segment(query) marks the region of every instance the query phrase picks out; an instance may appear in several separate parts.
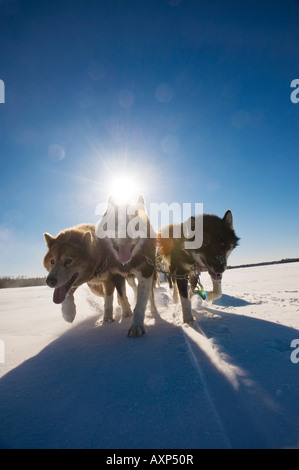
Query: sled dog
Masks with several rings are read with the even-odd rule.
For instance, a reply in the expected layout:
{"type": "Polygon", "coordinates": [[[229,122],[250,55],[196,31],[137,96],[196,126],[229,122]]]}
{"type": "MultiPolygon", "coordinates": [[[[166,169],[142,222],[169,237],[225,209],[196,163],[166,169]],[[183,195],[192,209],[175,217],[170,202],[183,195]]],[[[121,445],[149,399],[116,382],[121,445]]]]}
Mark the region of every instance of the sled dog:
{"type": "MultiPolygon", "coordinates": [[[[185,237],[175,238],[173,235],[174,231],[171,225],[162,229],[158,235],[157,243],[158,247],[158,256],[162,256],[169,266],[169,273],[176,281],[177,286],[181,302],[183,314],[183,321],[189,323],[193,321],[191,310],[191,303],[188,297],[188,277],[190,280],[191,290],[195,288],[201,271],[208,271],[212,281],[213,289],[207,296],[208,300],[216,299],[221,297],[222,293],[221,283],[222,275],[226,268],[228,256],[237,245],[239,239],[236,235],[233,228],[233,219],[231,211],[227,210],[223,218],[210,214],[203,214],[203,242],[201,247],[196,249],[185,249],[185,237]],[[163,233],[168,235],[163,237],[163,233]]],[[[191,216],[191,228],[194,229],[195,223],[195,218],[191,216]]]]}
{"type": "Polygon", "coordinates": [[[152,291],[153,286],[155,255],[155,239],[153,236],[153,231],[146,213],[144,198],[141,194],[136,203],[128,204],[122,206],[115,204],[113,198],[109,197],[106,211],[101,220],[96,227],[96,232],[99,237],[106,237],[109,255],[108,266],[115,286],[120,296],[122,296],[121,283],[126,279],[133,288],[134,278],[139,282],[135,294],[136,304],[133,311],[133,319],[132,324],[128,332],[128,337],[138,337],[144,335],[144,321],[145,311],[148,300],[150,300],[152,311],[155,310],[154,300],[152,291]]]}
{"type": "MultiPolygon", "coordinates": [[[[90,224],[83,224],[64,230],[54,237],[47,233],[44,234],[48,251],[44,258],[44,266],[49,272],[46,281],[49,287],[54,288],[53,299],[54,303],[61,304],[63,318],[68,322],[73,322],[76,314],[76,307],[74,299],[74,293],[77,288],[84,283],[87,283],[91,291],[95,294],[104,297],[104,322],[109,322],[113,321],[113,295],[115,286],[107,268],[107,253],[104,240],[100,240],[95,233],[95,226],[90,224]]],[[[125,281],[118,286],[121,293],[118,297],[119,302],[122,309],[122,315],[125,316],[133,315],[125,293],[125,281]]]]}

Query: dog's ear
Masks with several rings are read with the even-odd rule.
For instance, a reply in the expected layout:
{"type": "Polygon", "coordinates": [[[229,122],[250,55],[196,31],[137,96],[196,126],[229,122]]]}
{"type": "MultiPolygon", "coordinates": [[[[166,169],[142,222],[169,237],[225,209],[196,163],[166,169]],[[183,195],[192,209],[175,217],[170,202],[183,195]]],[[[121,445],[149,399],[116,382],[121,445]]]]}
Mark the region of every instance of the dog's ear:
{"type": "Polygon", "coordinates": [[[112,196],[113,195],[109,195],[107,203],[107,207],[109,204],[114,206],[115,204],[114,200],[112,196]]]}
{"type": "Polygon", "coordinates": [[[191,222],[190,226],[192,232],[193,231],[194,233],[195,227],[195,218],[196,217],[192,216],[190,218],[190,224],[191,222]]]}
{"type": "Polygon", "coordinates": [[[49,249],[50,249],[53,244],[54,240],[55,242],[55,237],[51,236],[49,233],[45,233],[43,234],[47,245],[49,249]]]}
{"type": "Polygon", "coordinates": [[[91,245],[92,239],[92,235],[90,231],[86,231],[88,232],[85,232],[83,236],[82,241],[85,246],[85,247],[89,247],[91,245]]]}
{"type": "Polygon", "coordinates": [[[232,212],[229,210],[227,210],[223,218],[223,220],[228,227],[233,230],[233,219],[232,212]]]}
{"type": "Polygon", "coordinates": [[[141,193],[138,198],[137,203],[138,204],[145,206],[145,204],[144,197],[141,193]]]}

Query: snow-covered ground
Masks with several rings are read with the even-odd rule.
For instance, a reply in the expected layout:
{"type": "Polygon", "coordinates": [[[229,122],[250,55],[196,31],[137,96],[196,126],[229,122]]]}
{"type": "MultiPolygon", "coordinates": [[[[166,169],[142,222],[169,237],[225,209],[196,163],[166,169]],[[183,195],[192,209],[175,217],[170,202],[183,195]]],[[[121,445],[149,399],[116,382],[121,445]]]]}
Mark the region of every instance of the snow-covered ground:
{"type": "MultiPolygon", "coordinates": [[[[93,296],[84,285],[76,292],[77,316],[72,325],[65,323],[60,314],[60,307],[52,303],[52,290],[47,287],[0,289],[0,347],[4,363],[0,363],[0,448],[71,448],[148,449],[249,448],[291,448],[299,446],[299,361],[299,354],[290,343],[299,337],[299,263],[285,264],[228,270],[223,277],[223,298],[210,304],[197,297],[193,299],[195,326],[182,325],[180,305],[174,303],[168,285],[164,283],[156,289],[157,314],[146,313],[146,335],[133,339],[125,337],[131,321],[127,318],[121,321],[119,308],[116,303],[114,324],[102,324],[103,300],[93,296]]],[[[204,272],[202,281],[206,289],[210,289],[210,278],[204,272]]],[[[132,299],[132,291],[128,287],[128,295],[132,299]]]]}

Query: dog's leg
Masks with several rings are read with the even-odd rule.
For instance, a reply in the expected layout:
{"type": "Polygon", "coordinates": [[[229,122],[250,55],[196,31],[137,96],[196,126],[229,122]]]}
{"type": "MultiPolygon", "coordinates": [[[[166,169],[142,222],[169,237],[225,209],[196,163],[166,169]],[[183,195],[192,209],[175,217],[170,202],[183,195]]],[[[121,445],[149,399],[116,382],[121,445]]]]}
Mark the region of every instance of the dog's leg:
{"type": "Polygon", "coordinates": [[[118,295],[118,300],[120,307],[121,305],[122,313],[122,318],[132,316],[132,312],[128,299],[126,295],[126,281],[124,277],[120,276],[119,277],[119,289],[117,289],[118,295]]]}
{"type": "Polygon", "coordinates": [[[177,279],[176,284],[177,282],[178,289],[179,291],[182,308],[183,314],[183,322],[186,323],[192,323],[194,320],[191,311],[191,303],[189,298],[188,297],[188,280],[184,279],[177,279]]]}
{"type": "Polygon", "coordinates": [[[173,301],[176,303],[180,302],[179,301],[179,293],[177,284],[175,280],[172,282],[173,290],[173,301]]]}
{"type": "Polygon", "coordinates": [[[133,289],[134,295],[135,305],[137,301],[137,286],[135,281],[135,277],[133,275],[129,275],[126,279],[130,287],[133,289]]]}
{"type": "Polygon", "coordinates": [[[151,289],[153,280],[153,276],[152,274],[149,278],[142,277],[140,278],[138,284],[137,302],[133,312],[133,321],[131,326],[128,332],[128,337],[138,337],[143,335],[145,331],[144,328],[144,318],[146,306],[149,299],[151,289]]]}
{"type": "Polygon", "coordinates": [[[208,292],[207,295],[207,299],[211,301],[214,300],[221,298],[222,294],[222,283],[221,285],[222,278],[217,279],[217,280],[211,277],[211,278],[213,285],[213,290],[208,292]]]}
{"type": "Polygon", "coordinates": [[[122,296],[118,293],[118,300],[120,307],[121,305],[122,312],[122,316],[123,318],[127,317],[132,316],[132,311],[128,300],[126,295],[122,296]]]}
{"type": "Polygon", "coordinates": [[[199,278],[198,274],[192,274],[190,277],[190,283],[189,298],[191,299],[193,297],[194,293],[194,289],[196,288],[199,278]]]}
{"type": "Polygon", "coordinates": [[[151,311],[152,313],[156,313],[157,312],[157,308],[155,303],[154,290],[155,284],[156,282],[155,277],[155,273],[154,276],[151,289],[149,300],[150,304],[151,311]]]}
{"type": "Polygon", "coordinates": [[[76,315],[76,306],[75,304],[73,292],[70,292],[62,303],[61,305],[61,309],[64,320],[70,323],[72,323],[73,322],[76,315]]]}
{"type": "Polygon", "coordinates": [[[113,283],[116,288],[118,297],[118,302],[121,307],[122,311],[122,317],[125,317],[132,316],[132,311],[126,295],[126,291],[125,278],[121,275],[117,274],[113,274],[112,279],[113,283]]]}
{"type": "Polygon", "coordinates": [[[160,285],[160,280],[158,271],[156,270],[155,269],[154,276],[154,287],[158,287],[156,286],[160,287],[161,283],[160,285]]]}
{"type": "Polygon", "coordinates": [[[110,323],[114,321],[113,318],[113,304],[114,284],[112,280],[113,279],[109,279],[103,282],[104,286],[105,293],[104,298],[104,315],[103,322],[106,323],[110,323]]]}

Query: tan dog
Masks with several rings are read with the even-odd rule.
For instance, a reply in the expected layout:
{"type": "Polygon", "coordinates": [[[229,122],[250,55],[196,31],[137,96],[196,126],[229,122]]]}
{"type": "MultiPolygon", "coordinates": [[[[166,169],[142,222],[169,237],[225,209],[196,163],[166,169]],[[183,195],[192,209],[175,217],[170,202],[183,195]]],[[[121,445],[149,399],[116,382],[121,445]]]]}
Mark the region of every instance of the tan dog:
{"type": "MultiPolygon", "coordinates": [[[[50,272],[46,280],[48,286],[54,288],[53,301],[57,304],[61,304],[64,319],[69,322],[73,322],[76,314],[76,308],[73,295],[76,289],[82,284],[87,283],[92,292],[97,295],[104,297],[104,322],[113,322],[113,305],[114,283],[110,274],[107,268],[108,264],[107,249],[105,240],[100,240],[95,233],[95,225],[83,224],[61,231],[56,238],[45,232],[44,236],[49,250],[44,259],[44,266],[50,272]]],[[[122,295],[118,295],[118,299],[121,307],[123,316],[130,316],[132,313],[128,300],[125,293],[125,282],[124,280],[121,287],[122,291],[122,295]]]]}

